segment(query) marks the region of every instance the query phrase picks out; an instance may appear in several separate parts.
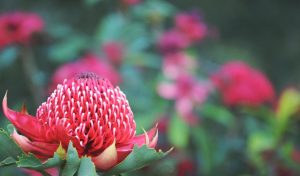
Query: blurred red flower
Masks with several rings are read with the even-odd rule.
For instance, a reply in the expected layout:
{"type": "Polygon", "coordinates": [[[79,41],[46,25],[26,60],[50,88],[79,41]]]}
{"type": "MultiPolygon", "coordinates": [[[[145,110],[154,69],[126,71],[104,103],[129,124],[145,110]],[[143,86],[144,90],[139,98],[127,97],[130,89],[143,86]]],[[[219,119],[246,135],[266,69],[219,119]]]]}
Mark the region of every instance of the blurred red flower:
{"type": "Polygon", "coordinates": [[[197,65],[191,57],[189,57],[186,53],[182,52],[174,52],[176,53],[172,53],[165,55],[163,62],[163,71],[166,76],[173,79],[193,68],[197,65]]]}
{"type": "Polygon", "coordinates": [[[116,84],[120,82],[121,78],[118,72],[110,65],[106,63],[100,58],[94,54],[89,53],[84,56],[75,62],[67,63],[59,67],[55,72],[52,77],[52,81],[51,92],[56,86],[56,85],[60,83],[65,79],[71,78],[83,72],[93,72],[97,74],[101,77],[109,79],[113,84],[116,84]]]}
{"type": "Polygon", "coordinates": [[[112,63],[117,66],[119,66],[122,62],[124,55],[124,47],[122,43],[114,41],[112,41],[103,44],[102,49],[105,55],[110,61],[112,63]]]}
{"type": "Polygon", "coordinates": [[[176,28],[185,35],[186,35],[189,40],[194,41],[198,41],[203,39],[207,33],[207,27],[205,23],[203,23],[198,14],[190,13],[178,13],[180,14],[176,15],[175,20],[176,28]]]}
{"type": "Polygon", "coordinates": [[[238,105],[242,105],[257,106],[262,104],[266,102],[271,102],[274,100],[275,96],[274,90],[271,82],[267,79],[265,75],[259,71],[240,61],[231,61],[231,62],[224,64],[217,72],[212,75],[212,79],[217,89],[221,92],[223,99],[224,103],[230,106],[238,105]]]}
{"type": "Polygon", "coordinates": [[[28,44],[29,43],[31,38],[34,33],[42,31],[44,26],[43,20],[37,15],[33,13],[19,12],[10,12],[12,13],[7,13],[0,16],[0,48],[1,48],[14,43],[24,44],[28,44]]]}
{"type": "Polygon", "coordinates": [[[198,118],[193,114],[193,109],[195,104],[202,104],[206,99],[209,93],[210,89],[209,83],[197,81],[195,78],[190,75],[186,74],[182,74],[176,78],[175,82],[167,83],[163,83],[159,84],[158,89],[158,91],[159,95],[166,99],[174,100],[176,101],[175,106],[176,110],[179,114],[187,123],[192,124],[196,122],[198,118]]]}
{"type": "Polygon", "coordinates": [[[181,161],[177,164],[177,176],[190,176],[195,175],[197,169],[196,165],[193,161],[188,159],[185,159],[181,161]]]}
{"type": "Polygon", "coordinates": [[[189,40],[187,39],[185,35],[184,35],[180,32],[176,30],[171,30],[162,34],[159,39],[158,44],[159,49],[164,53],[168,53],[177,52],[177,51],[188,47],[190,44],[189,40]]]}

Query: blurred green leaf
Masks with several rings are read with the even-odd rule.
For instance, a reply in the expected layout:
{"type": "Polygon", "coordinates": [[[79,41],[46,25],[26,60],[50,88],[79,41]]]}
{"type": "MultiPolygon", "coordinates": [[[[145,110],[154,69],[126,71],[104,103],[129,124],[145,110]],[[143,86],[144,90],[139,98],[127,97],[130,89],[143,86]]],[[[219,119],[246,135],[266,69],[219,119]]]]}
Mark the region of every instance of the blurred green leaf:
{"type": "Polygon", "coordinates": [[[235,121],[234,118],[233,114],[227,109],[224,107],[211,104],[206,104],[201,107],[201,113],[203,117],[203,118],[207,118],[219,123],[220,123],[229,128],[234,126],[235,121]]]}
{"type": "Polygon", "coordinates": [[[0,51],[0,69],[3,68],[4,68],[10,65],[17,59],[18,55],[18,51],[17,47],[13,46],[10,46],[5,48],[1,50],[0,51]]]}
{"type": "Polygon", "coordinates": [[[102,43],[110,41],[118,41],[122,36],[123,32],[126,22],[124,17],[119,13],[115,13],[106,17],[100,24],[96,32],[96,40],[102,43]]]}
{"type": "Polygon", "coordinates": [[[16,163],[18,167],[25,168],[29,168],[36,169],[42,167],[42,165],[41,161],[37,158],[31,153],[27,154],[23,154],[23,155],[19,157],[18,161],[16,163]]]}
{"type": "Polygon", "coordinates": [[[15,164],[16,162],[16,160],[12,157],[8,157],[6,158],[0,162],[0,167],[3,166],[12,165],[10,164],[15,164]]]}
{"type": "Polygon", "coordinates": [[[19,146],[15,143],[9,135],[4,129],[0,129],[0,161],[6,160],[9,157],[11,157],[17,160],[18,156],[22,155],[23,153],[19,146]]]}
{"type": "Polygon", "coordinates": [[[247,149],[248,156],[254,164],[255,164],[261,169],[265,167],[264,165],[264,161],[262,157],[262,152],[263,152],[274,149],[275,145],[275,141],[271,133],[265,131],[261,131],[261,132],[252,133],[248,140],[247,149]]]}
{"type": "Polygon", "coordinates": [[[289,122],[291,116],[297,112],[299,110],[300,106],[300,93],[294,89],[286,89],[282,94],[279,100],[279,103],[278,108],[276,112],[276,118],[273,120],[274,124],[274,129],[277,142],[278,141],[279,141],[284,132],[285,132],[289,122]]]}
{"type": "Polygon", "coordinates": [[[169,139],[171,144],[175,146],[177,148],[182,148],[180,149],[186,148],[189,142],[189,126],[183,121],[181,117],[177,116],[179,115],[177,114],[171,118],[170,123],[167,134],[168,138],[169,139]]]}
{"type": "Polygon", "coordinates": [[[140,18],[143,18],[143,20],[147,20],[147,22],[151,21],[154,22],[158,22],[162,21],[162,18],[165,18],[171,16],[174,12],[176,8],[170,3],[160,0],[150,0],[152,1],[147,1],[133,8],[133,15],[140,18]]]}
{"type": "Polygon", "coordinates": [[[298,111],[300,107],[300,94],[297,90],[293,89],[286,89],[282,94],[279,100],[279,102],[278,109],[276,114],[278,119],[280,120],[284,120],[288,118],[298,111]]]}
{"type": "Polygon", "coordinates": [[[77,57],[78,57],[79,53],[86,48],[87,44],[87,40],[83,37],[79,36],[72,36],[68,38],[57,44],[52,46],[49,51],[49,54],[52,60],[58,63],[61,63],[72,60],[77,57]]]}
{"type": "Polygon", "coordinates": [[[91,160],[91,159],[87,157],[82,157],[80,161],[80,165],[78,171],[77,176],[97,176],[97,174],[96,169],[94,164],[91,160]]]}
{"type": "Polygon", "coordinates": [[[167,155],[172,149],[164,153],[165,152],[160,151],[158,152],[154,149],[149,148],[145,145],[141,146],[140,148],[136,146],[135,145],[131,153],[120,163],[108,171],[103,174],[106,175],[116,175],[136,170],[141,168],[153,162],[161,159],[167,155]]]}
{"type": "Polygon", "coordinates": [[[72,142],[70,142],[68,147],[66,159],[66,163],[62,170],[62,176],[73,176],[76,172],[77,171],[79,166],[80,166],[80,160],[77,151],[73,146],[72,142]]]}
{"type": "Polygon", "coordinates": [[[88,5],[94,5],[102,1],[103,0],[84,0],[85,4],[88,5]]]}
{"type": "Polygon", "coordinates": [[[200,163],[202,170],[203,168],[203,173],[207,174],[205,175],[209,175],[209,173],[211,173],[213,166],[213,146],[211,146],[211,143],[209,139],[209,136],[203,128],[199,127],[192,130],[192,136],[196,143],[196,145],[199,150],[197,150],[197,155],[198,153],[199,158],[201,158],[201,163],[200,163]]]}

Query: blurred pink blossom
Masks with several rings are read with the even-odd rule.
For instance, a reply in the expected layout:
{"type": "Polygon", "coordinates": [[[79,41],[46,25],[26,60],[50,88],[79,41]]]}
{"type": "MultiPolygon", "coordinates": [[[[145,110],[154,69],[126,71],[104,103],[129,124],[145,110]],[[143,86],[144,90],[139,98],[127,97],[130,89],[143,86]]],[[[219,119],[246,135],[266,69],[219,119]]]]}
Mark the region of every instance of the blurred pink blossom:
{"type": "Polygon", "coordinates": [[[158,89],[158,91],[159,95],[166,99],[175,100],[175,108],[176,110],[179,114],[187,123],[192,124],[198,121],[197,119],[198,119],[193,113],[193,109],[195,105],[198,105],[203,103],[206,99],[210,91],[211,87],[209,83],[205,82],[201,82],[197,80],[193,77],[187,74],[183,74],[179,76],[178,76],[174,82],[168,83],[167,82],[159,84],[158,89]]]}
{"type": "Polygon", "coordinates": [[[189,40],[193,41],[197,41],[201,40],[206,36],[207,32],[207,27],[205,23],[201,20],[199,15],[192,13],[178,13],[180,14],[176,15],[175,20],[176,28],[185,35],[186,35],[189,40]]]}
{"type": "Polygon", "coordinates": [[[35,33],[42,31],[44,26],[43,20],[37,15],[33,13],[21,12],[10,12],[12,13],[7,13],[0,16],[0,48],[2,48],[6,46],[14,43],[27,44],[29,43],[32,36],[35,33]]]}
{"type": "Polygon", "coordinates": [[[124,55],[124,47],[122,43],[114,41],[110,42],[108,42],[103,44],[102,49],[105,55],[109,60],[112,63],[117,66],[119,66],[122,62],[124,55]]]}
{"type": "Polygon", "coordinates": [[[131,5],[135,5],[141,2],[141,0],[121,0],[124,4],[131,5]]]}
{"type": "Polygon", "coordinates": [[[164,53],[169,53],[176,52],[179,50],[186,48],[190,45],[190,41],[187,39],[185,35],[184,35],[180,32],[176,30],[171,30],[162,34],[159,39],[158,44],[159,49],[164,53]]]}
{"type": "Polygon", "coordinates": [[[238,105],[242,105],[257,106],[262,104],[266,102],[271,102],[275,99],[275,95],[273,87],[271,83],[264,74],[259,71],[240,61],[232,61],[223,65],[217,72],[212,75],[212,80],[217,88],[221,92],[223,99],[224,103],[230,106],[238,105]]]}
{"type": "Polygon", "coordinates": [[[187,71],[192,69],[197,65],[194,60],[185,53],[183,52],[174,52],[176,53],[172,53],[165,55],[163,62],[163,71],[166,76],[166,77],[174,79],[180,75],[181,74],[186,72],[187,71]]]}
{"type": "Polygon", "coordinates": [[[100,58],[94,54],[90,53],[89,53],[84,56],[75,62],[67,63],[59,67],[55,72],[52,77],[52,82],[51,91],[57,86],[55,85],[62,83],[64,79],[72,78],[73,77],[83,72],[93,72],[104,78],[106,78],[110,80],[114,85],[120,82],[121,78],[118,72],[110,65],[106,63],[100,58]]]}

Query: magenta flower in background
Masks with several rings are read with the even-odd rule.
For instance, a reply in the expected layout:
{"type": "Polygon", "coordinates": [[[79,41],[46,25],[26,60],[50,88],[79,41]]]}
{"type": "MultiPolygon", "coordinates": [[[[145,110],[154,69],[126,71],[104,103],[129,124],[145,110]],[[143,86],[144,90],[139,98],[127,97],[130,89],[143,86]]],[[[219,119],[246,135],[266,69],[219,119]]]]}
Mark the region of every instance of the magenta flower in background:
{"type": "Polygon", "coordinates": [[[223,98],[224,103],[230,106],[239,105],[257,106],[267,102],[271,103],[275,99],[275,95],[273,87],[271,83],[264,74],[257,70],[251,67],[245,63],[240,61],[232,61],[223,65],[217,72],[212,75],[212,80],[217,88],[220,92],[223,98]]]}
{"type": "Polygon", "coordinates": [[[140,147],[145,144],[151,148],[155,148],[158,139],[156,127],[142,135],[136,136],[136,126],[133,114],[125,95],[118,87],[115,88],[107,79],[103,79],[92,73],[86,73],[71,79],[65,80],[62,84],[58,84],[57,87],[46,102],[42,103],[37,110],[36,117],[29,115],[24,109],[20,112],[13,111],[7,107],[7,97],[5,96],[3,100],[3,111],[5,115],[15,127],[16,131],[13,132],[12,137],[19,146],[26,152],[32,153],[41,160],[45,160],[53,156],[60,144],[66,150],[71,140],[80,157],[85,156],[90,156],[98,170],[106,170],[114,166],[123,160],[132,151],[134,144],[140,147]]]}
{"type": "Polygon", "coordinates": [[[161,35],[158,41],[158,46],[162,53],[169,53],[176,52],[179,50],[187,48],[190,44],[190,42],[186,37],[185,35],[184,35],[180,32],[176,30],[171,30],[166,32],[161,35]]]}
{"type": "Polygon", "coordinates": [[[192,160],[188,159],[183,159],[185,160],[181,160],[177,165],[177,176],[185,176],[194,175],[194,172],[195,174],[197,168],[195,163],[192,160]]]}
{"type": "Polygon", "coordinates": [[[105,55],[109,60],[111,63],[117,66],[121,65],[122,62],[124,57],[124,47],[122,43],[114,41],[112,41],[103,44],[102,49],[105,55]]]}
{"type": "Polygon", "coordinates": [[[206,99],[209,94],[211,87],[209,83],[205,82],[200,82],[190,75],[186,74],[181,74],[183,75],[178,76],[174,82],[169,83],[165,82],[166,83],[161,83],[158,87],[158,91],[159,95],[166,99],[175,100],[175,106],[176,110],[179,114],[187,123],[193,124],[198,121],[196,120],[198,119],[193,113],[193,109],[195,105],[199,105],[203,103],[206,99]]]}
{"type": "Polygon", "coordinates": [[[2,14],[0,17],[0,48],[2,48],[8,45],[16,43],[25,45],[29,43],[31,38],[34,33],[40,32],[43,30],[44,26],[43,19],[42,21],[41,17],[33,13],[21,12],[12,12],[10,13],[2,14]]]}
{"type": "Polygon", "coordinates": [[[121,0],[124,4],[131,5],[135,5],[141,2],[141,0],[121,0]]]}
{"type": "Polygon", "coordinates": [[[175,20],[176,28],[185,35],[190,41],[194,41],[193,42],[202,40],[206,35],[207,33],[207,27],[205,23],[201,20],[199,15],[194,13],[178,13],[180,14],[176,15],[175,20]]]}
{"type": "Polygon", "coordinates": [[[173,79],[174,79],[180,75],[181,74],[183,74],[192,69],[196,67],[197,65],[193,59],[185,53],[183,52],[177,52],[173,53],[170,53],[164,56],[163,63],[163,73],[164,73],[166,77],[173,79]]]}
{"type": "Polygon", "coordinates": [[[54,73],[52,77],[52,79],[51,92],[56,86],[56,85],[63,81],[66,78],[71,78],[83,72],[93,72],[97,74],[101,77],[109,79],[113,84],[118,84],[121,80],[121,78],[118,72],[110,65],[104,62],[105,61],[94,54],[89,53],[84,56],[75,62],[67,63],[59,67],[54,73]]]}

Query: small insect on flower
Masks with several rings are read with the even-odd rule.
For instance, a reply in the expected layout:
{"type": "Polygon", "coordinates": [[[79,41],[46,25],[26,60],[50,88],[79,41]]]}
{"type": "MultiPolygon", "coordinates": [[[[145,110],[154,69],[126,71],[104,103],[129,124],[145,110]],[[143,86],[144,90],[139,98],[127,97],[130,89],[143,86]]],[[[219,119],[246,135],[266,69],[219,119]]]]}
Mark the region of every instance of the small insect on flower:
{"type": "Polygon", "coordinates": [[[157,128],[155,127],[145,134],[136,136],[136,126],[133,114],[125,95],[118,87],[115,88],[107,79],[103,79],[92,73],[85,73],[63,82],[63,84],[59,84],[47,101],[41,104],[37,110],[36,117],[30,116],[24,108],[20,113],[7,108],[7,95],[3,100],[3,110],[5,115],[17,129],[13,132],[12,137],[19,146],[26,152],[32,153],[41,160],[46,160],[51,157],[60,145],[66,150],[70,141],[72,142],[80,157],[85,156],[90,156],[97,169],[102,171],[107,170],[124,160],[131,152],[134,145],[141,146],[146,144],[150,148],[155,148],[158,137],[157,128]]]}

